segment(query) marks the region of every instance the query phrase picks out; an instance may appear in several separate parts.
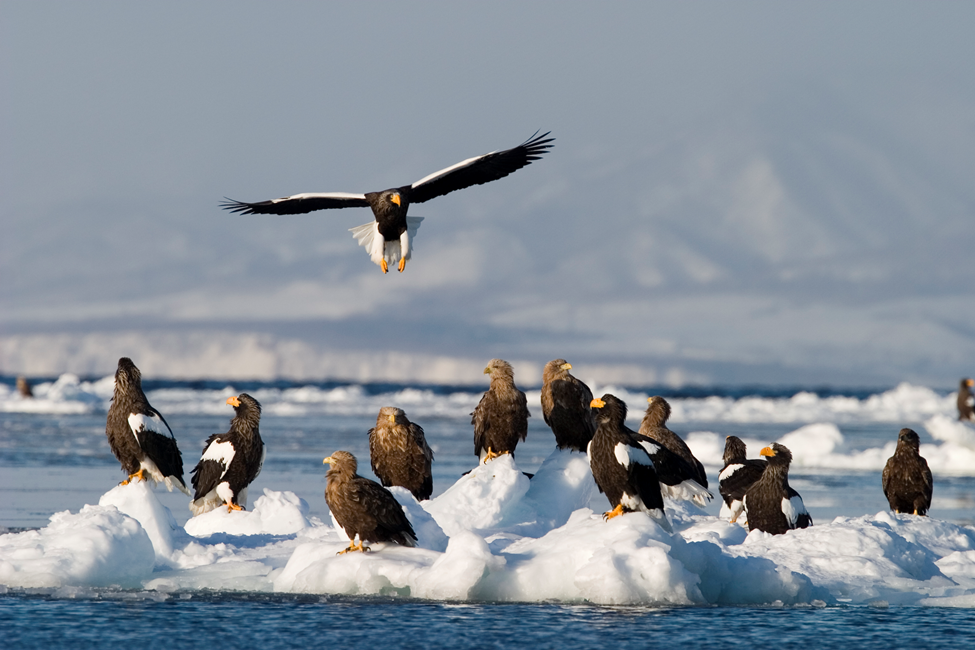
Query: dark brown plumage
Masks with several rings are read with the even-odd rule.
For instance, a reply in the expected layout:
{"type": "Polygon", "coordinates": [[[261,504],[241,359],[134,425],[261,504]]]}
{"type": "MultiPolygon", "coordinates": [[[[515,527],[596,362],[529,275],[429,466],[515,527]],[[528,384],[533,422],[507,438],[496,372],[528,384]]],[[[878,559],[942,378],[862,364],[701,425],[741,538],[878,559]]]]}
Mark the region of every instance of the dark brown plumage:
{"type": "Polygon", "coordinates": [[[958,419],[961,420],[971,421],[975,420],[975,396],[973,396],[971,389],[975,384],[975,380],[969,378],[961,379],[957,397],[958,419]]]}
{"type": "Polygon", "coordinates": [[[16,380],[16,387],[21,397],[26,398],[33,398],[32,386],[25,376],[18,376],[16,380]]]}
{"type": "Polygon", "coordinates": [[[515,386],[512,366],[506,361],[492,358],[483,373],[491,375],[490,386],[471,415],[474,428],[474,453],[483,463],[502,454],[513,454],[519,440],[524,441],[527,436],[529,413],[525,394],[515,386]]]}
{"type": "Polygon", "coordinates": [[[627,512],[641,511],[651,516],[667,530],[671,528],[664,512],[659,480],[652,460],[643,447],[636,439],[636,434],[625,425],[627,408],[624,402],[611,394],[591,401],[597,428],[587,450],[590,465],[594,480],[599,490],[605,494],[613,509],[603,514],[606,520],[627,512]]]}
{"type": "Polygon", "coordinates": [[[569,449],[585,452],[595,430],[595,423],[590,405],[593,395],[587,385],[567,372],[573,367],[563,359],[556,359],[546,364],[543,371],[543,384],[541,392],[541,404],[544,421],[553,430],[558,449],[569,449]]]}
{"type": "Polygon", "coordinates": [[[433,453],[426,441],[423,430],[418,424],[410,422],[403,410],[395,407],[382,407],[377,418],[376,426],[369,430],[369,445],[372,470],[384,487],[397,486],[406,488],[419,500],[429,499],[432,493],[432,469],[433,453]]]}
{"type": "Polygon", "coordinates": [[[744,509],[743,499],[746,492],[763,474],[767,463],[764,459],[746,459],[746,444],[735,436],[727,436],[725,449],[723,457],[724,465],[719,477],[719,491],[731,515],[730,522],[735,523],[744,509]]]}
{"type": "Polygon", "coordinates": [[[882,486],[891,510],[898,513],[906,513],[924,516],[930,508],[933,489],[933,477],[925,459],[919,455],[919,435],[909,428],[902,428],[899,433],[896,449],[892,457],[888,459],[882,474],[882,486]]]}
{"type": "Polygon", "coordinates": [[[788,484],[788,472],[792,457],[791,452],[782,444],[774,443],[769,447],[763,448],[759,454],[767,458],[767,464],[761,477],[748,489],[743,499],[749,530],[757,529],[772,534],[783,534],[789,530],[811,526],[813,522],[802,501],[801,496],[788,484]]]}
{"type": "Polygon", "coordinates": [[[247,488],[260,473],[265,457],[265,446],[259,432],[261,407],[257,400],[244,392],[237,396],[228,398],[226,402],[236,410],[228,432],[212,435],[206,440],[201,458],[192,472],[192,484],[196,492],[189,506],[194,515],[198,515],[225,504],[229,511],[245,509],[247,500],[247,488]]]}
{"type": "Polygon", "coordinates": [[[106,432],[110,448],[130,477],[121,484],[126,485],[131,479],[148,480],[164,483],[170,492],[175,487],[189,495],[183,477],[183,465],[181,455],[171,429],[161,414],[150,405],[141,386],[141,372],[128,357],[119,358],[115,379],[114,396],[107,415],[106,432]]]}
{"type": "Polygon", "coordinates": [[[704,488],[708,488],[708,481],[703,464],[695,457],[684,440],[666,426],[671,413],[671,408],[669,404],[663,397],[657,396],[648,397],[648,405],[639,429],[639,433],[660,443],[666,448],[684,459],[693,470],[692,478],[704,488]]]}
{"type": "Polygon", "coordinates": [[[351,551],[367,551],[364,542],[390,542],[411,547],[416,545],[416,535],[402,507],[388,490],[377,483],[357,474],[357,461],[351,453],[344,451],[337,451],[323,460],[331,466],[326,475],[327,479],[325,498],[332,515],[350,538],[350,546],[339,553],[351,551]],[[357,535],[360,542],[355,542],[357,535]]]}
{"type": "Polygon", "coordinates": [[[419,227],[422,217],[406,217],[411,203],[421,203],[457,190],[498,180],[537,160],[551,148],[554,138],[548,138],[548,132],[541,135],[537,133],[519,146],[507,150],[494,152],[468,159],[427,176],[413,184],[365,194],[341,193],[306,193],[263,202],[247,203],[228,199],[221,207],[240,214],[299,214],[317,210],[353,207],[371,207],[376,221],[351,229],[355,237],[386,274],[389,266],[398,263],[400,273],[404,270],[406,261],[411,258],[410,241],[419,227]]]}

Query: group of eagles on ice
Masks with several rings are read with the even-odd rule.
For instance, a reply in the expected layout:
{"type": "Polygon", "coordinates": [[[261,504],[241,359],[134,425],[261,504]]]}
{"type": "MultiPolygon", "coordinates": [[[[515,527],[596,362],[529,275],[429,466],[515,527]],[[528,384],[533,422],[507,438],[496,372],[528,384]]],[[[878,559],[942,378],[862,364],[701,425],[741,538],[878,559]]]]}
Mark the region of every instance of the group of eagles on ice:
{"type": "MultiPolygon", "coordinates": [[[[703,506],[712,498],[704,468],[682,439],[666,427],[671,407],[662,397],[651,397],[638,433],[624,425],[628,407],[611,393],[595,399],[588,387],[569,373],[571,365],[559,358],[545,365],[541,398],[544,421],[552,428],[558,449],[586,452],[595,484],[613,506],[604,519],[631,512],[643,512],[670,531],[662,497],[691,500],[703,506]]],[[[323,459],[329,466],[325,499],[333,516],[352,541],[346,550],[366,551],[365,542],[393,542],[413,547],[417,537],[403,510],[386,487],[402,486],[420,500],[431,498],[433,454],[421,429],[397,407],[383,407],[369,436],[371,467],[383,485],[358,475],[355,456],[340,450],[323,459]]],[[[402,272],[412,253],[412,243],[423,217],[407,217],[408,207],[464,188],[499,180],[539,159],[552,147],[554,139],[538,132],[519,146],[470,158],[404,186],[364,194],[337,192],[305,193],[254,203],[227,200],[222,206],[235,213],[284,215],[348,207],[371,207],[375,221],[350,230],[385,274],[392,265],[402,272]]],[[[791,452],[776,442],[760,450],[761,459],[748,459],[743,441],[728,435],[718,487],[733,522],[744,512],[748,527],[776,534],[813,525],[799,494],[787,483],[791,452]]],[[[182,459],[171,430],[160,413],[150,406],[141,387],[140,372],[129,358],[121,358],[115,377],[114,399],[108,413],[106,433],[112,450],[132,479],[157,481],[190,494],[183,480],[182,459]]],[[[260,472],[266,450],[259,433],[260,403],[244,392],[226,401],[236,410],[228,432],[210,436],[190,479],[194,492],[190,507],[195,516],[222,505],[233,511],[246,506],[246,488],[260,472]]],[[[524,393],[515,387],[511,364],[494,358],[485,369],[492,383],[472,414],[475,454],[483,463],[503,454],[513,454],[518,441],[526,439],[529,413],[524,393]]],[[[883,487],[893,511],[924,515],[930,506],[933,476],[920,454],[917,433],[902,429],[895,452],[883,471],[883,487]]]]}
{"type": "MultiPolygon", "coordinates": [[[[543,419],[553,432],[558,449],[586,453],[596,487],[607,496],[612,508],[602,516],[607,520],[625,513],[643,512],[667,530],[672,530],[664,511],[663,498],[690,500],[703,507],[712,498],[704,468],[683,440],[666,426],[671,407],[663,397],[651,396],[638,432],[626,427],[626,403],[610,393],[595,399],[587,386],[568,372],[572,366],[561,358],[545,364],[541,394],[543,419]]],[[[332,515],[352,541],[343,552],[368,550],[365,542],[391,542],[414,547],[417,538],[404,510],[386,487],[399,486],[410,491],[417,500],[429,499],[433,492],[432,472],[433,454],[419,425],[410,421],[402,408],[381,407],[375,427],[368,431],[371,467],[383,485],[357,474],[357,459],[348,451],[336,451],[323,460],[329,465],[325,498],[332,515]]],[[[733,523],[744,513],[748,528],[776,534],[812,525],[812,519],[787,477],[792,456],[788,448],[775,442],[760,451],[760,459],[747,459],[745,444],[736,436],[727,436],[718,489],[733,523]]],[[[162,415],[149,404],[141,385],[141,372],[129,358],[120,358],[115,376],[114,396],[107,417],[106,434],[112,450],[131,480],[150,480],[191,494],[184,481],[182,457],[172,432],[162,415]]],[[[245,509],[247,486],[259,475],[266,451],[259,430],[261,404],[243,392],[226,400],[235,410],[228,432],[210,435],[191,477],[193,492],[190,507],[195,516],[224,505],[229,511],[245,509]]],[[[483,372],[490,375],[490,386],[472,413],[474,453],[482,464],[504,454],[514,454],[518,442],[526,439],[529,413],[525,394],[515,386],[512,366],[502,359],[492,359],[483,372]]],[[[883,489],[893,512],[925,515],[931,503],[933,475],[919,452],[919,435],[907,428],[900,430],[895,454],[888,460],[882,475],[883,489]]]]}

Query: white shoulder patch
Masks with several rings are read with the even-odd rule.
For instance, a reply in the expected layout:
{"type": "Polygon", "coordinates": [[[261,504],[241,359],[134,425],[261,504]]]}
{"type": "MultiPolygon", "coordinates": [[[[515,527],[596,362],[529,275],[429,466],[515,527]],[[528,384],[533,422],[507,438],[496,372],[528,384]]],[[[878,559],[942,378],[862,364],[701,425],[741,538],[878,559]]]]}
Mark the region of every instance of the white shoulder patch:
{"type": "Polygon", "coordinates": [[[618,443],[614,448],[614,454],[620,464],[628,468],[631,462],[647,466],[654,467],[651,459],[644,450],[630,446],[624,443],[618,443]]]}
{"type": "Polygon", "coordinates": [[[225,475],[228,468],[235,455],[235,450],[233,446],[230,442],[217,442],[215,441],[208,446],[201,457],[201,460],[208,460],[217,462],[223,464],[223,469],[221,476],[225,475]]]}
{"type": "Polygon", "coordinates": [[[163,420],[157,415],[152,416],[136,413],[131,413],[128,418],[128,422],[134,435],[143,430],[157,433],[173,437],[173,434],[163,420]]]}
{"type": "Polygon", "coordinates": [[[807,512],[800,496],[790,498],[782,498],[782,510],[788,520],[790,528],[795,528],[797,522],[800,515],[807,514],[807,512]]]}
{"type": "Polygon", "coordinates": [[[336,192],[332,192],[328,193],[303,193],[272,200],[273,203],[292,200],[298,200],[314,198],[358,199],[365,200],[365,195],[363,194],[336,192]]]}
{"type": "Polygon", "coordinates": [[[648,454],[652,455],[658,453],[661,449],[660,445],[657,444],[645,439],[640,439],[638,442],[648,454]]]}
{"type": "Polygon", "coordinates": [[[723,481],[733,475],[736,471],[744,466],[743,464],[731,464],[724,468],[719,475],[719,481],[723,481]]]}

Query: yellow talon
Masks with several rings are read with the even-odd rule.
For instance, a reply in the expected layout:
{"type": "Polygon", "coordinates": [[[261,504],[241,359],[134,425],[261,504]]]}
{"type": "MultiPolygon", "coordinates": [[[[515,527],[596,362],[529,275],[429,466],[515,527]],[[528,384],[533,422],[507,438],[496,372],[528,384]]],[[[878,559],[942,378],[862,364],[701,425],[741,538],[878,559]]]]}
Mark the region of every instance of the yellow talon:
{"type": "Polygon", "coordinates": [[[140,468],[136,473],[130,475],[127,479],[120,483],[120,485],[128,485],[133,479],[137,479],[140,481],[145,481],[146,479],[144,475],[144,469],[140,468]]]}
{"type": "Polygon", "coordinates": [[[398,268],[399,272],[403,272],[405,268],[406,260],[405,258],[401,258],[399,262],[398,268]]]}
{"type": "Polygon", "coordinates": [[[502,452],[494,452],[489,446],[487,451],[481,463],[485,463],[504,454],[510,453],[506,451],[502,452]]]}
{"type": "Polygon", "coordinates": [[[618,504],[614,509],[608,512],[604,513],[603,518],[608,521],[610,519],[623,514],[623,509],[622,504],[618,504]]]}
{"type": "Polygon", "coordinates": [[[234,511],[243,511],[246,509],[241,506],[229,501],[225,503],[228,509],[228,513],[234,511]]]}
{"type": "Polygon", "coordinates": [[[350,546],[337,553],[339,555],[344,554],[350,552],[358,551],[364,553],[369,551],[369,547],[365,547],[361,540],[357,545],[354,541],[350,541],[350,546]]]}
{"type": "Polygon", "coordinates": [[[388,271],[388,265],[385,259],[381,259],[381,269],[385,275],[388,271]]]}

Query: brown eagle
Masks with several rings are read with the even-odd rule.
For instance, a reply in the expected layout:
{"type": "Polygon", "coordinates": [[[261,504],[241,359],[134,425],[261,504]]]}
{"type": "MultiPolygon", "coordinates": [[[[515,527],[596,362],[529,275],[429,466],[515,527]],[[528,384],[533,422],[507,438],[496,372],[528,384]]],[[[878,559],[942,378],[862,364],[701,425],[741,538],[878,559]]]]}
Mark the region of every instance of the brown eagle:
{"type": "Polygon", "coordinates": [[[973,396],[971,389],[975,384],[975,380],[969,378],[965,378],[960,381],[959,390],[957,396],[958,419],[970,421],[975,420],[975,396],[973,396]]]}
{"type": "Polygon", "coordinates": [[[925,459],[919,455],[919,435],[909,428],[902,428],[899,433],[896,449],[892,457],[888,459],[882,474],[882,486],[891,510],[898,513],[908,513],[924,516],[931,506],[933,487],[933,477],[925,459]]]}
{"type": "Polygon", "coordinates": [[[541,402],[544,421],[553,430],[558,449],[569,449],[585,452],[595,430],[595,422],[590,404],[593,398],[592,392],[587,385],[567,372],[573,367],[563,359],[557,359],[546,363],[543,372],[543,384],[541,392],[541,402]]]}
{"type": "Polygon", "coordinates": [[[235,413],[228,432],[212,435],[206,440],[201,458],[192,472],[192,484],[195,490],[194,498],[189,507],[196,516],[222,505],[226,505],[229,511],[245,509],[247,501],[247,488],[260,473],[265,459],[266,450],[259,431],[261,408],[259,402],[248,394],[242,393],[237,396],[228,398],[226,403],[234,407],[235,413]]]}
{"type": "Polygon", "coordinates": [[[524,441],[527,436],[529,413],[525,394],[514,385],[514,370],[508,362],[500,359],[492,359],[483,372],[490,375],[490,386],[471,415],[474,428],[474,451],[482,463],[503,454],[513,454],[519,440],[524,441]]]}
{"type": "Polygon", "coordinates": [[[778,443],[773,444],[760,450],[760,455],[767,459],[767,464],[762,475],[746,492],[743,499],[749,530],[757,529],[772,534],[782,534],[792,529],[810,527],[813,522],[803,503],[801,496],[788,485],[788,472],[792,459],[792,455],[788,448],[778,443]]]}
{"type": "Polygon", "coordinates": [[[723,456],[724,465],[719,475],[719,491],[731,515],[730,523],[735,523],[744,509],[743,498],[747,491],[763,474],[767,463],[764,459],[746,459],[746,444],[736,436],[727,436],[725,450],[723,456]]]}
{"type": "Polygon", "coordinates": [[[656,396],[648,397],[648,405],[640,426],[639,433],[656,441],[685,460],[693,470],[693,479],[704,488],[708,488],[708,481],[703,464],[695,457],[684,440],[666,426],[671,413],[671,407],[664,397],[656,396]]]}
{"type": "Polygon", "coordinates": [[[249,203],[227,199],[221,206],[229,211],[244,214],[299,214],[317,210],[356,207],[370,207],[376,221],[351,229],[353,236],[368,252],[372,260],[386,273],[389,267],[398,263],[400,273],[404,270],[406,261],[411,258],[411,242],[419,227],[422,217],[406,217],[411,203],[422,203],[454,191],[500,179],[538,159],[551,148],[554,138],[548,138],[549,132],[539,135],[537,131],[530,139],[513,148],[473,157],[429,175],[410,185],[362,194],[348,193],[304,193],[263,202],[249,203]]]}
{"type": "Polygon", "coordinates": [[[647,452],[636,438],[636,434],[625,425],[627,408],[624,402],[611,394],[591,400],[591,406],[595,411],[596,430],[587,450],[590,466],[596,485],[607,497],[613,509],[603,515],[604,519],[609,519],[625,513],[638,511],[646,513],[667,530],[672,530],[663,508],[664,508],[659,479],[652,460],[647,452]]]}
{"type": "Polygon", "coordinates": [[[331,466],[326,475],[327,482],[325,494],[326,503],[335,519],[350,538],[350,546],[339,553],[369,550],[364,542],[391,542],[410,547],[416,546],[416,535],[402,507],[388,490],[374,481],[357,475],[357,459],[347,451],[337,451],[323,460],[331,466]]]}
{"type": "Polygon", "coordinates": [[[115,377],[114,396],[107,415],[106,432],[110,448],[129,476],[121,485],[126,485],[133,479],[163,482],[169,491],[176,487],[188,495],[189,491],[183,479],[183,465],[181,455],[171,429],[161,414],[150,405],[141,386],[141,373],[130,358],[124,357],[119,359],[115,377]]]}
{"type": "Polygon", "coordinates": [[[410,421],[403,410],[396,407],[387,406],[380,409],[375,427],[368,432],[371,465],[374,473],[385,487],[398,486],[408,489],[417,500],[429,499],[432,493],[432,462],[434,458],[433,452],[426,442],[423,429],[417,424],[410,421]]]}

